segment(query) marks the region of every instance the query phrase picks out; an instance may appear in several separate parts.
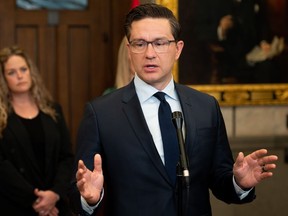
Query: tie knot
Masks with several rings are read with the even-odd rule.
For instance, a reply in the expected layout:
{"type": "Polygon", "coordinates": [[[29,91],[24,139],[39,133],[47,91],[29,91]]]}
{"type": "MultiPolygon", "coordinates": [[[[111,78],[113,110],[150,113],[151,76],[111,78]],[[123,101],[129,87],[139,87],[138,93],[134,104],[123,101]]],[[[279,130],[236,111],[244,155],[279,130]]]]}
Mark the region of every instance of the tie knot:
{"type": "Polygon", "coordinates": [[[155,97],[162,102],[163,101],[167,101],[165,99],[165,95],[167,95],[163,92],[158,92],[154,94],[155,97]]]}

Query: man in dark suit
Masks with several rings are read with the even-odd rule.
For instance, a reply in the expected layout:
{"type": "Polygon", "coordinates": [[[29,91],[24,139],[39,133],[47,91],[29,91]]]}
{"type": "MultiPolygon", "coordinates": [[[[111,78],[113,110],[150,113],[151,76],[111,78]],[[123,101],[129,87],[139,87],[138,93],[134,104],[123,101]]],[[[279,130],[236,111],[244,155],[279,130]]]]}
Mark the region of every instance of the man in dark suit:
{"type": "Polygon", "coordinates": [[[241,203],[250,202],[255,198],[254,187],[261,181],[272,176],[271,170],[276,167],[277,156],[272,155],[268,156],[265,149],[258,150],[244,157],[243,153],[239,153],[235,163],[231,153],[220,108],[215,98],[174,82],[172,75],[173,64],[180,56],[184,43],[179,38],[180,26],[170,9],[154,4],[143,4],[131,10],[126,17],[125,28],[128,41],[128,50],[136,75],[130,84],[107,95],[98,98],[87,104],[84,116],[79,129],[77,155],[77,169],[71,195],[74,209],[78,214],[84,215],[95,214],[104,207],[104,215],[115,216],[176,216],[181,208],[177,208],[179,197],[178,183],[172,180],[176,178],[176,171],[171,178],[166,170],[168,165],[163,138],[158,120],[158,109],[160,102],[154,94],[163,91],[172,111],[179,111],[183,113],[184,121],[185,146],[189,167],[189,199],[183,199],[187,207],[187,215],[211,215],[211,210],[209,198],[209,188],[216,197],[228,203],[241,203]]]}

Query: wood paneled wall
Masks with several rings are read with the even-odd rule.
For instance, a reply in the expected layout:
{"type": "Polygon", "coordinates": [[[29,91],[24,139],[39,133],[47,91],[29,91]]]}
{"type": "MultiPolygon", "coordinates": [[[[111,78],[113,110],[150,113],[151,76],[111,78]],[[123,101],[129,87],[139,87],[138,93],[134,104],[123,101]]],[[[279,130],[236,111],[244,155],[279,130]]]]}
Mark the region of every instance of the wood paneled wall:
{"type": "Polygon", "coordinates": [[[17,9],[15,1],[0,1],[0,48],[17,44],[27,51],[35,62],[39,69],[45,84],[57,102],[61,104],[70,130],[73,144],[75,146],[78,127],[83,114],[83,110],[85,103],[93,98],[101,95],[105,89],[114,85],[114,80],[117,62],[117,58],[118,48],[124,35],[123,24],[125,15],[130,8],[131,0],[112,1],[114,0],[96,1],[90,0],[88,9],[83,11],[74,11],[62,10],[58,11],[38,10],[30,11],[17,9]]]}

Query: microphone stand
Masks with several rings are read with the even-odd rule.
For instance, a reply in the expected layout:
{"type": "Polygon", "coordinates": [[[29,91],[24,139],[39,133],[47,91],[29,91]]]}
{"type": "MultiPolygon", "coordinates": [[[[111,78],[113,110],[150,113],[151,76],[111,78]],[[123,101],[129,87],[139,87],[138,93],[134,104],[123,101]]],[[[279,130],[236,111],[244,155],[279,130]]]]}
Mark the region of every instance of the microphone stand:
{"type": "Polygon", "coordinates": [[[178,197],[178,216],[182,216],[187,215],[188,204],[189,202],[189,197],[190,177],[189,170],[186,153],[184,140],[182,130],[183,120],[182,113],[178,111],[172,113],[172,120],[174,125],[176,129],[179,147],[180,157],[180,163],[178,163],[177,168],[177,175],[178,197]],[[186,199],[184,203],[186,205],[183,205],[183,195],[184,193],[186,199]]]}

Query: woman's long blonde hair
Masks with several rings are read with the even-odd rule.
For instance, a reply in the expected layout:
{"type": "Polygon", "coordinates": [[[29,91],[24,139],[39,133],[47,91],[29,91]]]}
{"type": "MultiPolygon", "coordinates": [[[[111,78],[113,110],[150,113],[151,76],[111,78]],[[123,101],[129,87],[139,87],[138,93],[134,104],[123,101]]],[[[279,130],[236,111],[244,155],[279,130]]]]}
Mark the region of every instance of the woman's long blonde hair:
{"type": "Polygon", "coordinates": [[[135,73],[128,55],[127,45],[128,41],[126,37],[126,36],[122,39],[118,52],[118,59],[116,77],[115,82],[115,86],[116,88],[120,88],[128,84],[134,76],[134,72],[135,73]]]}
{"type": "Polygon", "coordinates": [[[12,46],[4,48],[0,51],[0,138],[2,135],[2,131],[6,128],[7,124],[8,115],[13,112],[13,108],[11,102],[11,94],[4,76],[5,66],[6,63],[11,56],[19,56],[23,58],[26,62],[29,68],[32,81],[32,85],[30,91],[30,92],[36,103],[39,109],[43,112],[49,115],[56,121],[56,112],[53,106],[53,100],[51,95],[46,88],[44,84],[36,66],[28,55],[21,49],[17,46],[12,46]]]}

